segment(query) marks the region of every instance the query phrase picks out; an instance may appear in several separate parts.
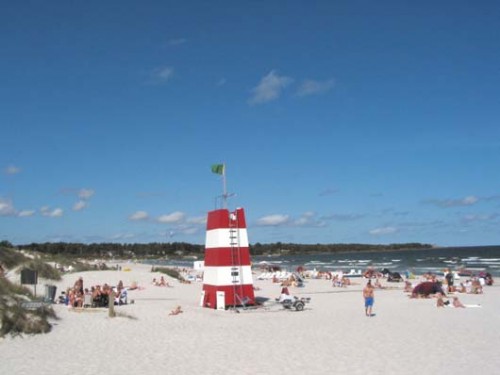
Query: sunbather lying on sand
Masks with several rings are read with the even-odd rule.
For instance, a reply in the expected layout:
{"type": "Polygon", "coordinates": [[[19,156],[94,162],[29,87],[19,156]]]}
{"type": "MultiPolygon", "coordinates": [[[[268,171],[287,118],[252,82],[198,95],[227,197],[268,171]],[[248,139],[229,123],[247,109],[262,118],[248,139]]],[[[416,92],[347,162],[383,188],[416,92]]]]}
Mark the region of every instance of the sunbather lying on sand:
{"type": "Polygon", "coordinates": [[[168,314],[170,315],[177,315],[183,312],[180,305],[179,305],[168,314]]]}

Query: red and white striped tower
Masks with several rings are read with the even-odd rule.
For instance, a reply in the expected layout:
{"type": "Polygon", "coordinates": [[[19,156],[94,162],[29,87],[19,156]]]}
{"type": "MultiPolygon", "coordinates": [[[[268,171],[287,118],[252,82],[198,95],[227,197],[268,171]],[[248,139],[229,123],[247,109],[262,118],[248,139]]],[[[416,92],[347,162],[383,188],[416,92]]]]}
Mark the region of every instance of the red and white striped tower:
{"type": "Polygon", "coordinates": [[[204,294],[202,304],[205,307],[221,309],[221,292],[224,292],[224,308],[231,306],[251,305],[255,303],[248,238],[244,212],[243,208],[237,208],[233,213],[225,208],[208,212],[205,248],[205,255],[203,285],[204,294]],[[219,300],[216,298],[219,293],[219,300]]]}

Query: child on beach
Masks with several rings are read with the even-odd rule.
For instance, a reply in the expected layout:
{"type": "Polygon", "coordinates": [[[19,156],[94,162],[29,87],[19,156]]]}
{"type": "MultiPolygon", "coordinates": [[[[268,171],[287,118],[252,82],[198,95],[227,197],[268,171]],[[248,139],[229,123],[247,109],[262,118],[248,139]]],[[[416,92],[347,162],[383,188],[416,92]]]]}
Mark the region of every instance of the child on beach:
{"type": "Polygon", "coordinates": [[[371,283],[370,279],[367,284],[363,290],[363,295],[365,302],[365,312],[366,316],[371,317],[372,315],[372,309],[374,302],[374,288],[371,283]]]}

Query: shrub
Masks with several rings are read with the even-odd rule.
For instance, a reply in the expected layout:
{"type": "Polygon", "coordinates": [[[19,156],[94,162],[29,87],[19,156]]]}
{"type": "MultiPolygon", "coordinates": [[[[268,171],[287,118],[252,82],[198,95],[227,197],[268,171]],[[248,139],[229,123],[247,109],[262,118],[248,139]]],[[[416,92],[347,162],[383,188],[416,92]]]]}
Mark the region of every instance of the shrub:
{"type": "Polygon", "coordinates": [[[16,336],[24,334],[37,334],[50,332],[52,325],[48,322],[48,317],[56,318],[53,309],[49,306],[42,306],[33,310],[29,310],[23,307],[19,304],[15,304],[4,309],[0,307],[0,316],[1,322],[0,337],[9,334],[16,336]]]}
{"type": "Polygon", "coordinates": [[[36,258],[37,259],[32,259],[24,263],[24,267],[34,270],[38,272],[38,276],[46,279],[55,280],[61,280],[61,275],[59,271],[50,265],[46,263],[40,259],[36,258]]]}
{"type": "Polygon", "coordinates": [[[33,334],[46,333],[50,331],[52,326],[49,322],[49,318],[57,319],[56,314],[50,306],[42,304],[34,308],[29,308],[22,303],[31,302],[32,297],[31,292],[27,289],[13,284],[3,278],[0,281],[0,337],[10,334],[13,336],[24,334],[33,334]]]}
{"type": "Polygon", "coordinates": [[[183,278],[179,271],[175,268],[159,267],[153,267],[152,270],[152,272],[158,272],[166,274],[169,276],[178,280],[183,280],[183,278]]]}
{"type": "Polygon", "coordinates": [[[4,247],[0,247],[0,264],[9,269],[14,268],[23,263],[30,259],[24,255],[20,252],[13,249],[8,248],[4,247]]]}

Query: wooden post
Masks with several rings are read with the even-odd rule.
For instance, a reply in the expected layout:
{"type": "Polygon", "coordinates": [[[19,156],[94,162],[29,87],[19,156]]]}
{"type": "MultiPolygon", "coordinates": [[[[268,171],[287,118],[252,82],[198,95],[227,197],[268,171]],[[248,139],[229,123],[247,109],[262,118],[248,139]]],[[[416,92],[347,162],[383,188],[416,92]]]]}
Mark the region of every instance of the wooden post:
{"type": "Polygon", "coordinates": [[[116,317],[116,313],[115,313],[114,309],[115,291],[114,293],[113,289],[109,295],[108,306],[108,315],[111,319],[112,318],[116,317]]]}

